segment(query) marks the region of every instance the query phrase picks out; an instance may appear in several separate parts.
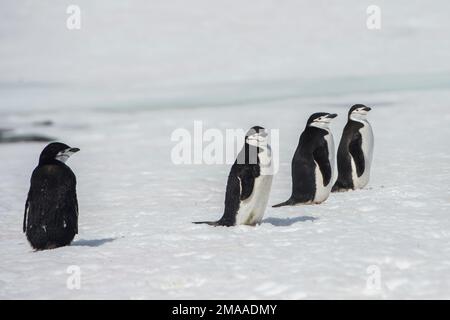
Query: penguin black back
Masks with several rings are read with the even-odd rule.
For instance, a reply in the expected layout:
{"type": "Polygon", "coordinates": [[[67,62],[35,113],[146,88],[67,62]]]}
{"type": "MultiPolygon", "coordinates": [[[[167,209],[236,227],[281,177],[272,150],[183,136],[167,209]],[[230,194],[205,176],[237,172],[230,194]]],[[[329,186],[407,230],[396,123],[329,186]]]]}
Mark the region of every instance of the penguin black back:
{"type": "Polygon", "coordinates": [[[348,113],[348,121],[344,128],[338,149],[337,156],[338,178],[333,188],[333,192],[359,188],[367,184],[370,172],[370,166],[372,158],[373,142],[373,135],[371,127],[366,118],[367,113],[372,109],[361,104],[355,104],[350,109],[348,113]]]}
{"type": "Polygon", "coordinates": [[[354,185],[352,179],[352,172],[351,157],[354,157],[356,168],[359,176],[361,176],[361,172],[364,171],[364,158],[361,151],[361,136],[359,131],[363,126],[361,123],[349,120],[345,126],[343,132],[339,145],[337,155],[338,178],[333,188],[333,192],[342,189],[353,189],[354,185]]]}
{"type": "Polygon", "coordinates": [[[300,137],[299,145],[294,155],[292,162],[292,175],[295,177],[302,177],[299,179],[293,179],[293,194],[296,202],[305,202],[310,201],[314,198],[315,192],[315,182],[315,171],[306,169],[316,166],[314,162],[316,159],[323,176],[325,184],[328,184],[331,178],[331,169],[328,160],[328,150],[326,147],[324,137],[327,133],[321,129],[313,127],[307,127],[300,137]]]}
{"type": "Polygon", "coordinates": [[[50,143],[41,153],[38,166],[34,169],[31,179],[31,183],[26,202],[23,225],[23,230],[26,234],[28,240],[33,248],[38,250],[49,249],[67,245],[72,241],[74,237],[78,232],[78,206],[76,192],[76,178],[73,172],[65,163],[72,154],[79,151],[79,149],[70,147],[62,143],[50,143]]]}
{"type": "Polygon", "coordinates": [[[329,130],[329,122],[338,115],[322,112],[315,113],[309,117],[305,128],[300,137],[298,145],[293,157],[291,165],[292,179],[292,193],[290,198],[286,201],[272,207],[280,207],[288,205],[295,205],[301,203],[310,203],[314,202],[319,203],[326,199],[328,190],[322,191],[323,188],[329,185],[333,175],[333,166],[331,160],[334,156],[334,144],[331,133],[329,130]],[[317,181],[316,167],[319,169],[322,181],[317,181]],[[321,192],[326,193],[321,196],[321,192]]]}
{"type": "Polygon", "coordinates": [[[267,140],[267,134],[264,128],[255,125],[247,132],[244,145],[231,168],[227,182],[225,198],[225,207],[223,215],[220,220],[212,222],[193,222],[196,223],[204,223],[216,226],[233,226],[237,224],[255,225],[261,222],[266,207],[272,181],[272,175],[264,173],[266,162],[261,163],[260,157],[266,160],[271,158],[271,150],[267,140]]]}

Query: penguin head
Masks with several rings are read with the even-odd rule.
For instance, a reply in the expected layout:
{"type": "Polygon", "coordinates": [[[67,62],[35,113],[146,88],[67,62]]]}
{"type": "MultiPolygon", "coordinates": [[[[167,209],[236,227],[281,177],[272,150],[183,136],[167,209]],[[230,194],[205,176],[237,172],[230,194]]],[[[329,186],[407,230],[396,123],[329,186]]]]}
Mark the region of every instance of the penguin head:
{"type": "Polygon", "coordinates": [[[356,104],[351,107],[348,114],[349,119],[357,121],[362,120],[366,120],[368,112],[372,109],[362,104],[356,104]]]}
{"type": "Polygon", "coordinates": [[[268,135],[266,131],[263,127],[258,126],[254,126],[246,133],[245,142],[250,145],[257,147],[263,147],[267,145],[268,143],[268,135]]]}
{"type": "Polygon", "coordinates": [[[81,150],[77,148],[72,148],[63,143],[55,142],[47,145],[41,153],[39,161],[40,165],[49,163],[53,163],[55,159],[56,160],[65,163],[69,158],[73,154],[81,150]]]}
{"type": "Polygon", "coordinates": [[[331,113],[319,112],[320,113],[315,113],[311,115],[307,122],[307,127],[316,127],[322,129],[328,130],[331,122],[336,116],[337,118],[337,114],[333,113],[332,115],[331,113]]]}

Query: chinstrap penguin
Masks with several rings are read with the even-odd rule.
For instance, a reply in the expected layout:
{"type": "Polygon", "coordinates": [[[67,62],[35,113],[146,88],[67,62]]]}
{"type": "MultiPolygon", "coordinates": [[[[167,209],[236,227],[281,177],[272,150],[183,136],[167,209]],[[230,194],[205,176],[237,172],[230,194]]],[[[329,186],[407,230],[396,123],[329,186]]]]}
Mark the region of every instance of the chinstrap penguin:
{"type": "Polygon", "coordinates": [[[23,229],[29,242],[34,249],[39,250],[50,249],[63,246],[70,244],[74,237],[78,232],[78,205],[76,191],[76,178],[73,172],[65,163],[73,153],[79,152],[79,148],[72,148],[62,143],[51,143],[45,147],[40,156],[38,166],[34,169],[31,179],[31,184],[26,202],[23,223],[23,229]]]}
{"type": "Polygon", "coordinates": [[[273,176],[272,167],[272,152],[268,140],[268,135],[265,129],[256,125],[247,132],[244,145],[231,168],[228,178],[226,189],[224,214],[221,219],[215,222],[193,222],[198,224],[203,223],[215,226],[254,225],[258,224],[262,221],[268,201],[272,183],[273,176]]]}
{"type": "Polygon", "coordinates": [[[338,177],[332,191],[344,191],[352,189],[358,189],[363,188],[369,183],[371,165],[373,153],[374,141],[373,133],[371,125],[367,120],[367,115],[371,108],[361,104],[356,104],[350,108],[348,115],[348,122],[344,128],[338,149],[337,156],[338,177]]]}
{"type": "Polygon", "coordinates": [[[329,195],[335,179],[334,168],[334,161],[335,155],[334,142],[332,134],[330,130],[330,122],[338,115],[322,112],[311,115],[307,122],[306,127],[300,137],[298,146],[293,157],[291,165],[292,175],[292,192],[291,196],[287,201],[273,206],[274,207],[302,204],[317,204],[326,200],[329,195]]]}

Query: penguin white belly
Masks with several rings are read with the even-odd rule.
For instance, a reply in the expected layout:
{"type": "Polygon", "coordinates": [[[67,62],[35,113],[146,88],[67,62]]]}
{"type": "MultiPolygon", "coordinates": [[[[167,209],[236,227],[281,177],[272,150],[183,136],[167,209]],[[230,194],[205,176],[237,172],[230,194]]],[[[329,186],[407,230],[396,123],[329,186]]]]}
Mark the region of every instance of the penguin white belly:
{"type": "Polygon", "coordinates": [[[351,158],[352,174],[354,189],[359,189],[363,188],[368,184],[370,177],[371,161],[372,163],[374,141],[373,132],[370,124],[366,121],[363,122],[364,126],[359,130],[362,138],[362,143],[361,147],[364,155],[365,167],[363,174],[359,177],[357,176],[355,163],[352,157],[351,158]]]}
{"type": "Polygon", "coordinates": [[[329,154],[329,159],[331,170],[331,178],[329,183],[325,187],[324,184],[323,177],[318,164],[315,162],[316,166],[315,169],[315,173],[316,191],[315,196],[313,202],[317,204],[323,202],[328,198],[335,181],[335,161],[334,163],[335,153],[334,140],[332,134],[330,133],[324,137],[327,142],[329,154]]]}
{"type": "Polygon", "coordinates": [[[313,202],[317,204],[322,202],[326,200],[328,198],[329,194],[329,190],[328,186],[324,186],[322,174],[320,170],[319,165],[315,161],[316,166],[315,171],[315,179],[316,189],[315,196],[313,202]]]}
{"type": "Polygon", "coordinates": [[[239,210],[236,216],[236,225],[256,225],[262,221],[269,198],[272,183],[273,175],[261,175],[255,179],[254,186],[252,193],[249,198],[240,202],[239,210]]]}

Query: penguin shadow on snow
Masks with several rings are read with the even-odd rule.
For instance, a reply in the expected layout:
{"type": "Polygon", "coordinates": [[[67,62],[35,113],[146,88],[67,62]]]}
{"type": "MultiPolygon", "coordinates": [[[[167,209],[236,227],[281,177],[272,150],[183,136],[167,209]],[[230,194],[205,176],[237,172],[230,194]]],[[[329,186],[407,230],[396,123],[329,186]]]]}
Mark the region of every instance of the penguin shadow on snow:
{"type": "Polygon", "coordinates": [[[115,241],[118,238],[104,238],[102,239],[93,239],[89,240],[83,239],[77,240],[72,243],[71,246],[81,246],[94,247],[98,247],[104,244],[115,241]]]}
{"type": "Polygon", "coordinates": [[[272,218],[274,217],[267,218],[262,221],[262,223],[266,223],[271,224],[274,226],[283,227],[290,226],[298,222],[305,222],[309,221],[313,222],[318,219],[318,218],[310,216],[298,216],[300,217],[278,218],[272,218]]]}

